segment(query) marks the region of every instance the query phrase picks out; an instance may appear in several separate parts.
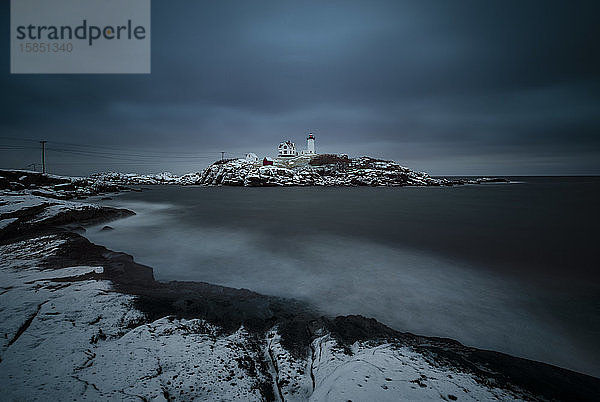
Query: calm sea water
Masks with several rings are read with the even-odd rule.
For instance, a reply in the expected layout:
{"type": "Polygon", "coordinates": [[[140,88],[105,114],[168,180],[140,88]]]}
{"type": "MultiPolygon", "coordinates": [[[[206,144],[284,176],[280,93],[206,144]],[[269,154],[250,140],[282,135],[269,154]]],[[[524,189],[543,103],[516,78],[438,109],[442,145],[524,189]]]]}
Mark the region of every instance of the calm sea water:
{"type": "Polygon", "coordinates": [[[217,188],[163,186],[149,187],[144,192],[123,194],[104,204],[130,208],[139,214],[111,224],[116,230],[103,233],[94,228],[87,232],[92,241],[134,255],[137,261],[153,266],[158,280],[194,280],[253,290],[266,294],[297,298],[313,304],[327,314],[362,314],[373,317],[398,330],[457,339],[467,345],[494,350],[555,364],[600,377],[600,279],[598,249],[600,178],[513,178],[517,183],[441,188],[217,188]]]}

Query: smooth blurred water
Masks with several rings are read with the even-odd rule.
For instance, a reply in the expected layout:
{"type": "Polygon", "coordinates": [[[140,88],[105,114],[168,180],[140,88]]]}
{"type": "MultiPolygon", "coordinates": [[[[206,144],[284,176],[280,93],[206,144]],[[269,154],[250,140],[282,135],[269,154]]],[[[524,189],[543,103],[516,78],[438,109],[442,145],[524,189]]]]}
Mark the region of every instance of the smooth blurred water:
{"type": "Polygon", "coordinates": [[[600,178],[518,178],[519,183],[439,188],[252,188],[155,186],[141,193],[126,193],[104,203],[133,209],[138,215],[110,224],[117,230],[101,233],[95,227],[87,232],[90,240],[134,255],[137,261],[154,267],[157,280],[195,280],[254,290],[262,293],[296,298],[312,303],[327,314],[362,314],[373,317],[398,330],[453,338],[471,346],[491,349],[555,364],[600,377],[600,276],[597,257],[599,218],[596,205],[600,194],[600,178]]]}

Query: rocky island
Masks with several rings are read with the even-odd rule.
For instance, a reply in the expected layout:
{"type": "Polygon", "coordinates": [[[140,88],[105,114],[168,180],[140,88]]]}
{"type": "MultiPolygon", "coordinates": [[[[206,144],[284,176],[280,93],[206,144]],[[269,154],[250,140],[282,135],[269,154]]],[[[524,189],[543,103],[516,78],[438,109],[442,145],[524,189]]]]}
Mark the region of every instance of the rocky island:
{"type": "Polygon", "coordinates": [[[148,175],[113,173],[103,173],[91,175],[91,179],[109,185],[168,184],[216,186],[216,185],[257,187],[274,186],[445,186],[499,182],[509,182],[504,178],[450,179],[446,178],[435,178],[426,173],[414,171],[395,162],[368,157],[350,158],[344,155],[323,154],[309,157],[298,157],[290,160],[276,159],[270,164],[264,164],[258,161],[246,159],[228,159],[216,161],[201,172],[190,173],[179,176],[167,172],[155,175],[148,175]]]}
{"type": "MultiPolygon", "coordinates": [[[[65,199],[128,189],[97,178],[75,180],[20,171],[1,171],[3,187],[0,200],[0,303],[0,387],[8,400],[52,399],[185,400],[279,400],[283,401],[322,400],[595,400],[600,393],[600,379],[557,367],[496,352],[470,348],[450,339],[426,337],[392,329],[368,317],[354,316],[329,317],[298,301],[199,282],[159,282],[154,280],[152,268],[136,263],[132,257],[89,242],[84,236],[91,227],[134,214],[127,210],[65,199]]],[[[232,167],[240,168],[241,162],[231,161],[214,164],[201,174],[202,184],[213,183],[222,171],[232,167]]],[[[407,180],[428,180],[405,171],[407,180]]],[[[228,184],[233,176],[222,176],[218,184],[228,184]]],[[[252,180],[252,168],[243,180],[252,180]]]]}

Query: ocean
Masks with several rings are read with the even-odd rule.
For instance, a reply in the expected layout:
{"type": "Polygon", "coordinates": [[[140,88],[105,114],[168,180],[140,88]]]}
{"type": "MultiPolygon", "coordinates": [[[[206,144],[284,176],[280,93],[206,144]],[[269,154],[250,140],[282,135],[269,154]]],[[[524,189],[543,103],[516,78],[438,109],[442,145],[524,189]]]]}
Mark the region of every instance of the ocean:
{"type": "Polygon", "coordinates": [[[453,338],[469,346],[494,350],[556,365],[600,377],[600,274],[598,267],[600,177],[514,177],[511,183],[449,187],[337,188],[268,188],[145,186],[143,192],[124,193],[101,203],[133,210],[138,215],[109,224],[116,230],[100,232],[99,227],[89,229],[86,236],[96,243],[133,255],[138,262],[153,266],[156,279],[200,281],[256,291],[260,293],[303,300],[329,315],[360,314],[373,317],[393,328],[422,335],[453,338]]]}

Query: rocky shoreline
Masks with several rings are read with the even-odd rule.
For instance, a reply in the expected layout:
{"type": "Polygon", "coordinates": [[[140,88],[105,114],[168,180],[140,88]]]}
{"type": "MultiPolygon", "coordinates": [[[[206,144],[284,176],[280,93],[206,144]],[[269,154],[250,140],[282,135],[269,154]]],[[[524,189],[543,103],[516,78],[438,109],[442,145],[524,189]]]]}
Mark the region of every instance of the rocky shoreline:
{"type": "Polygon", "coordinates": [[[6,190],[0,197],[1,300],[3,309],[0,315],[0,384],[9,399],[66,398],[169,400],[200,398],[234,400],[397,400],[402,399],[485,400],[595,400],[600,394],[600,379],[545,364],[469,347],[449,339],[425,337],[394,330],[372,319],[360,316],[327,317],[301,302],[262,295],[245,289],[235,289],[198,282],[155,282],[151,268],[135,262],[131,256],[91,243],[82,234],[88,227],[132,215],[132,211],[52,198],[33,193],[56,193],[54,179],[36,176],[26,181],[37,180],[36,189],[6,190]]]}

